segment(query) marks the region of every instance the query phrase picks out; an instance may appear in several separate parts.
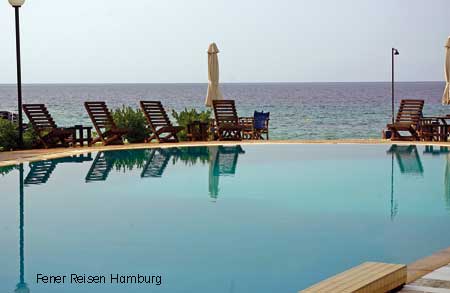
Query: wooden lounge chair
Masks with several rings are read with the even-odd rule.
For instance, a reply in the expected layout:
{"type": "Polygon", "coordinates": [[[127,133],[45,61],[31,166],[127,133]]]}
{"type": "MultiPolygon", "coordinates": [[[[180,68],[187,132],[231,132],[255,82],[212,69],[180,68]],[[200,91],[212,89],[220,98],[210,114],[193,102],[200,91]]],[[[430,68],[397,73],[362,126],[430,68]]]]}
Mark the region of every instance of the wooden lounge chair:
{"type": "Polygon", "coordinates": [[[419,129],[420,125],[420,121],[422,117],[422,112],[424,104],[424,100],[404,99],[406,100],[402,100],[394,124],[388,124],[387,127],[392,133],[391,140],[420,140],[419,129]],[[400,132],[401,131],[410,133],[410,135],[401,135],[400,132]]]}
{"type": "Polygon", "coordinates": [[[216,133],[219,140],[242,140],[242,134],[243,126],[239,122],[239,118],[238,118],[234,100],[213,100],[213,107],[214,111],[216,126],[216,133]]]}
{"type": "Polygon", "coordinates": [[[177,134],[185,128],[178,126],[173,126],[167,114],[160,101],[140,101],[140,105],[149,125],[151,132],[151,136],[145,142],[150,142],[154,139],[161,143],[168,142],[179,142],[177,134]]]}
{"type": "Polygon", "coordinates": [[[93,139],[92,144],[94,144],[100,141],[105,145],[123,144],[123,136],[129,131],[126,129],[122,129],[117,127],[109,110],[105,102],[85,102],[84,104],[87,111],[97,132],[98,137],[93,139]]]}
{"type": "Polygon", "coordinates": [[[58,128],[52,117],[44,104],[24,104],[22,107],[32,126],[38,136],[40,141],[45,148],[60,146],[64,146],[66,147],[73,143],[73,130],[64,128],[58,128]]]}

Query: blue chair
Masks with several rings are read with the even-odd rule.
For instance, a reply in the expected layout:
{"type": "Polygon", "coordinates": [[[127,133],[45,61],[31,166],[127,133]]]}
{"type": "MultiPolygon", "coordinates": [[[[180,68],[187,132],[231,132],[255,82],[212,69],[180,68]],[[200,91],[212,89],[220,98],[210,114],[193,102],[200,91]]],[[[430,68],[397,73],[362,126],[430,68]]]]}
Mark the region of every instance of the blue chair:
{"type": "Polygon", "coordinates": [[[265,135],[267,140],[269,139],[269,118],[270,112],[262,112],[254,111],[253,117],[239,117],[239,121],[243,128],[242,131],[244,139],[252,139],[256,140],[263,139],[263,135],[265,135]]]}
{"type": "Polygon", "coordinates": [[[253,139],[264,139],[262,135],[265,135],[267,140],[269,139],[269,122],[270,112],[263,112],[254,111],[253,124],[253,139]]]}

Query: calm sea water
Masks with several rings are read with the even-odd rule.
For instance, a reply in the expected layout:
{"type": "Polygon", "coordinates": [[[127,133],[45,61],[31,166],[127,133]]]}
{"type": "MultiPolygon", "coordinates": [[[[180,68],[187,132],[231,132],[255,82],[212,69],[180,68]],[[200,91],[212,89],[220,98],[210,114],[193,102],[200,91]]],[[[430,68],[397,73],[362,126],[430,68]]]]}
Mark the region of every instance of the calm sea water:
{"type": "Polygon", "coordinates": [[[17,169],[0,168],[0,201],[0,292],[13,292],[16,284],[27,286],[32,293],[71,292],[115,293],[162,292],[174,293],[199,292],[241,293],[258,292],[295,292],[365,261],[410,263],[450,245],[450,161],[448,148],[405,146],[369,145],[260,145],[116,151],[104,152],[24,164],[22,183],[17,169]],[[59,275],[84,274],[98,275],[123,274],[162,275],[162,285],[72,284],[44,284],[35,282],[38,273],[59,275]]]}
{"type": "MultiPolygon", "coordinates": [[[[390,119],[391,108],[390,83],[271,83],[249,84],[223,84],[222,89],[225,97],[237,100],[238,114],[242,116],[251,115],[254,110],[271,111],[271,137],[275,139],[319,139],[380,137],[381,130],[390,119]]],[[[207,84],[85,84],[81,85],[25,85],[24,90],[24,103],[46,103],[59,126],[68,126],[81,123],[90,124],[82,102],[89,100],[105,100],[113,108],[124,104],[138,107],[138,100],[161,100],[168,109],[182,110],[186,107],[204,109],[204,100],[207,84]]],[[[450,114],[450,108],[441,105],[444,82],[415,82],[413,83],[396,83],[396,100],[403,98],[426,99],[425,114],[450,114]]],[[[16,110],[16,90],[14,85],[0,85],[0,110],[16,110]]]]}

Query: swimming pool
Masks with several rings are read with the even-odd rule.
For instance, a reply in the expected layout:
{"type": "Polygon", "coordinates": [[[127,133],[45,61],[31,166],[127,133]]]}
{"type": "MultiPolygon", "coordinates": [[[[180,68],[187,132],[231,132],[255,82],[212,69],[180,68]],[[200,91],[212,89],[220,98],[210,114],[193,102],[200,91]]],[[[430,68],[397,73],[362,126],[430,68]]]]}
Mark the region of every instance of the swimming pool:
{"type": "Polygon", "coordinates": [[[23,293],[25,285],[32,292],[219,292],[295,292],[321,280],[368,260],[403,263],[411,262],[450,245],[450,154],[447,148],[439,147],[371,145],[254,145],[135,150],[102,152],[33,163],[0,169],[1,204],[0,209],[0,292],[13,292],[18,284],[23,293]],[[151,284],[138,284],[111,283],[111,276],[136,277],[141,276],[154,277],[151,284]],[[50,276],[68,276],[64,283],[43,283],[43,277],[50,276]],[[105,283],[88,283],[94,276],[105,276],[105,283]],[[80,277],[80,283],[69,283],[73,273],[80,277]]]}

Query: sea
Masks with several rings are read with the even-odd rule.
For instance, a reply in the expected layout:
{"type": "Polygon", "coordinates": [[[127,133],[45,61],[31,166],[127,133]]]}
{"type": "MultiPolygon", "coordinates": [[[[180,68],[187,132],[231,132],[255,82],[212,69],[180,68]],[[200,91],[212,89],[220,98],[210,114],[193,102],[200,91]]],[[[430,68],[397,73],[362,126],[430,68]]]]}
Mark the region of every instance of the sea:
{"type": "MultiPolygon", "coordinates": [[[[360,138],[380,138],[382,130],[391,119],[391,82],[328,82],[326,83],[225,83],[220,85],[225,99],[235,99],[239,116],[252,116],[255,110],[270,112],[270,139],[337,139],[360,138]]],[[[27,84],[23,86],[23,103],[45,103],[57,124],[62,127],[78,124],[92,125],[83,105],[84,101],[106,101],[110,108],[116,108],[124,105],[138,108],[139,100],[160,100],[170,114],[172,110],[180,111],[186,108],[195,108],[199,110],[205,110],[204,102],[208,84],[195,84],[182,83],[178,84],[27,84]]],[[[450,114],[450,106],[442,106],[441,99],[445,84],[441,82],[397,82],[395,86],[396,110],[401,99],[425,99],[424,115],[443,115],[450,114]]],[[[15,85],[0,85],[0,111],[17,111],[17,91],[15,85]]]]}

